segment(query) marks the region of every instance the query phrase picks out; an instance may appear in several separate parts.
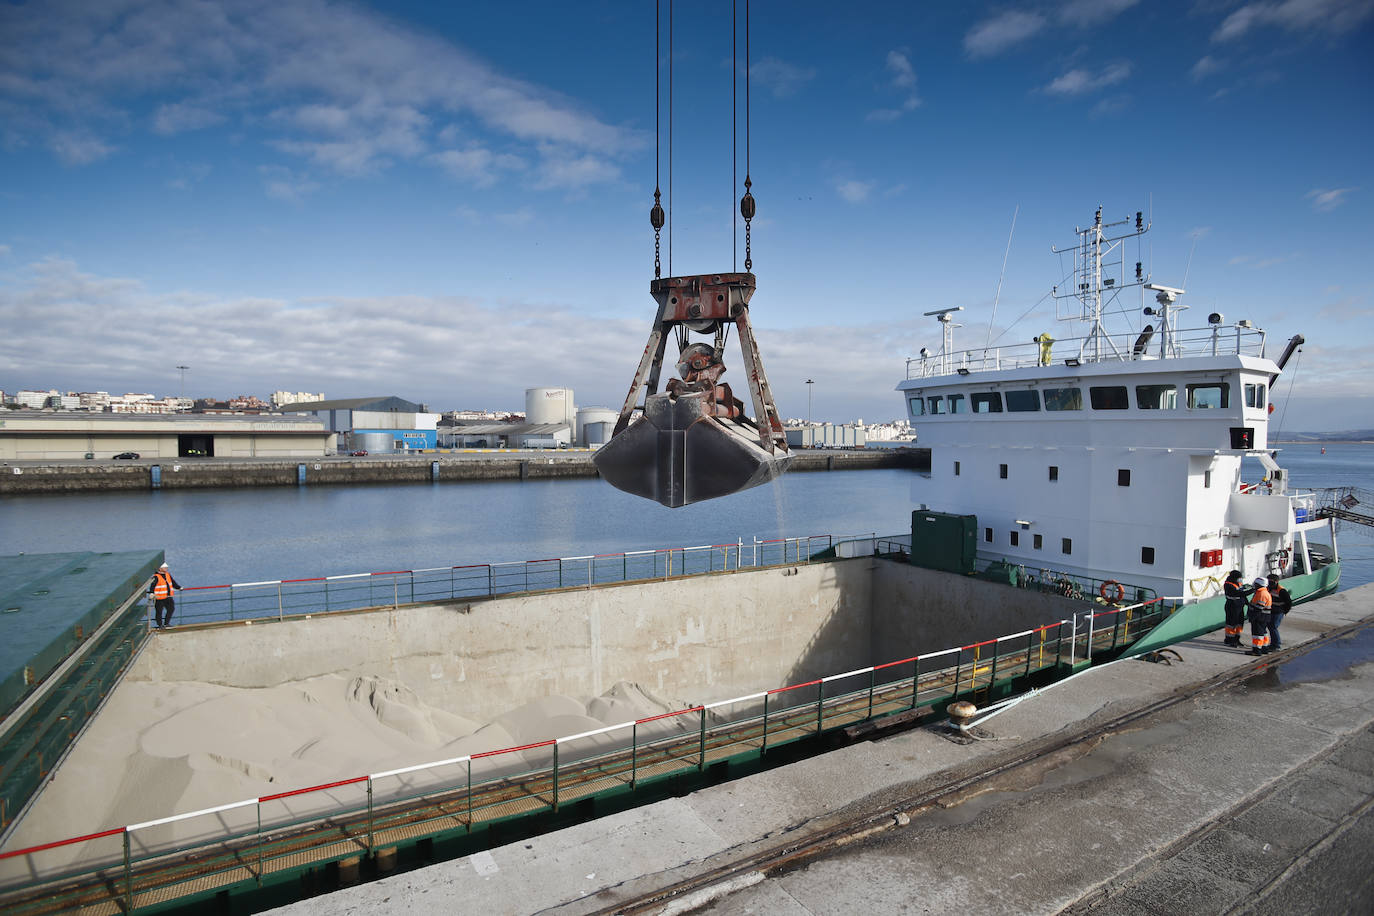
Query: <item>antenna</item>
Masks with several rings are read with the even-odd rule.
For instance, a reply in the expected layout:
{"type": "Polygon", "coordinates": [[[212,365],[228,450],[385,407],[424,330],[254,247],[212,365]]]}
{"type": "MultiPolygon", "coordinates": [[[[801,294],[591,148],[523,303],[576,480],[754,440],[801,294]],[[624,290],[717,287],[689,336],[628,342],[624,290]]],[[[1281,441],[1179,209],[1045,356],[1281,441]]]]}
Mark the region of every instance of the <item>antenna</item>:
{"type": "MultiPolygon", "coordinates": [[[[1105,292],[1109,301],[1115,298],[1121,289],[1142,285],[1146,282],[1140,262],[1136,262],[1133,276],[1126,275],[1123,243],[1128,239],[1138,239],[1151,229],[1140,210],[1136,212],[1133,221],[1129,218],[1112,222],[1103,222],[1102,208],[1098,206],[1092,226],[1075,229],[1079,239],[1074,248],[1074,277],[1072,290],[1062,291],[1056,287],[1052,295],[1058,300],[1076,299],[1079,303],[1078,315],[1060,315],[1060,320],[1082,320],[1090,323],[1090,330],[1083,347],[1084,354],[1094,361],[1101,360],[1105,349],[1119,357],[1120,353],[1102,325],[1105,292]],[[1114,234],[1118,227],[1128,227],[1114,234]]],[[[1067,250],[1052,246],[1052,251],[1057,254],[1067,250]]]]}
{"type": "Polygon", "coordinates": [[[935,310],[923,313],[926,317],[935,316],[941,324],[942,330],[941,374],[948,374],[950,370],[950,357],[952,353],[953,341],[953,330],[963,325],[953,323],[953,313],[964,310],[963,306],[935,310]]]}
{"type": "MultiPolygon", "coordinates": [[[[1160,358],[1166,358],[1174,349],[1172,312],[1186,310],[1188,306],[1175,305],[1178,298],[1185,293],[1185,289],[1168,287],[1151,282],[1144,284],[1144,288],[1155,292],[1159,308],[1145,307],[1144,311],[1145,315],[1158,315],[1160,319],[1160,358]]],[[[1214,349],[1215,347],[1215,327],[1219,322],[1214,322],[1214,349]]]]}

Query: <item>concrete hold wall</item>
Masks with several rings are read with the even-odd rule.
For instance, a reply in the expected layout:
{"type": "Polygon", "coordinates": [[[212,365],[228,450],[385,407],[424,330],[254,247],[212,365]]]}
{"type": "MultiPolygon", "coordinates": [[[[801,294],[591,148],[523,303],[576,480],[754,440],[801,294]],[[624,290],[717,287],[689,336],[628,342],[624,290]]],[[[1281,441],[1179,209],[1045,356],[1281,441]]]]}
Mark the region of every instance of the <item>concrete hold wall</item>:
{"type": "Polygon", "coordinates": [[[428,605],[204,628],[180,628],[152,641],[128,676],[131,681],[204,681],[238,687],[264,687],[330,673],[346,676],[384,675],[405,684],[425,702],[474,720],[493,717],[531,699],[548,695],[597,696],[622,679],[697,704],[783,685],[799,667],[813,677],[863,665],[870,650],[871,558],[655,582],[596,587],[476,602],[428,605]]]}

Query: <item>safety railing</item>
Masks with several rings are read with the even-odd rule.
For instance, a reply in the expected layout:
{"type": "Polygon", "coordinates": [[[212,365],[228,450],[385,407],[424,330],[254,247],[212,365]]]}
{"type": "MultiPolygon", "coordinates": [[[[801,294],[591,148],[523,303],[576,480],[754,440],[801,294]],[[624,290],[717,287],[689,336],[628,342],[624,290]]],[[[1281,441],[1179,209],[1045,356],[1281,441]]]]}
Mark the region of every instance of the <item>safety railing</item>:
{"type": "Polygon", "coordinates": [[[1093,654],[1116,654],[1169,613],[1157,600],[1076,614],[1065,620],[967,645],[914,656],[739,697],[666,712],[581,733],[333,781],[25,848],[0,853],[0,909],[24,912],[15,894],[43,886],[44,902],[65,894],[96,893],[114,897],[126,913],[189,893],[263,879],[267,873],[372,853],[426,836],[474,830],[510,818],[557,811],[569,803],[608,791],[622,791],[747,755],[765,755],[770,749],[875,719],[938,705],[1053,669],[1068,670],[1091,661],[1093,654]]]}
{"type": "Polygon", "coordinates": [[[837,539],[831,535],[815,535],[724,544],[650,549],[629,552],[483,564],[325,576],[185,588],[177,596],[176,623],[276,618],[375,607],[482,598],[572,587],[667,579],[752,568],[808,563],[813,556],[832,547],[837,539]]]}

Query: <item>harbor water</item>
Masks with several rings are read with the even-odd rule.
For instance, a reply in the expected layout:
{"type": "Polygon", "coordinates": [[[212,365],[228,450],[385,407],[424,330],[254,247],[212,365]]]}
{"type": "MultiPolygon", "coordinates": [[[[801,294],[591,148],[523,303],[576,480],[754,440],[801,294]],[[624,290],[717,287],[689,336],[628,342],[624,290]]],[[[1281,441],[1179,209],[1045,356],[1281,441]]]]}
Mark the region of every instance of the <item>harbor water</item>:
{"type": "MultiPolygon", "coordinates": [[[[915,472],[903,470],[792,473],[773,483],[724,498],[673,510],[627,495],[596,479],[362,486],[163,491],[5,497],[0,503],[0,554],[163,549],[174,574],[183,587],[589,555],[668,547],[687,547],[819,534],[843,536],[908,532],[915,472]]],[[[1298,490],[1349,485],[1374,491],[1374,445],[1344,444],[1281,446],[1280,459],[1298,490]]],[[[1342,589],[1374,581],[1374,530],[1346,524],[1341,533],[1342,589]]]]}

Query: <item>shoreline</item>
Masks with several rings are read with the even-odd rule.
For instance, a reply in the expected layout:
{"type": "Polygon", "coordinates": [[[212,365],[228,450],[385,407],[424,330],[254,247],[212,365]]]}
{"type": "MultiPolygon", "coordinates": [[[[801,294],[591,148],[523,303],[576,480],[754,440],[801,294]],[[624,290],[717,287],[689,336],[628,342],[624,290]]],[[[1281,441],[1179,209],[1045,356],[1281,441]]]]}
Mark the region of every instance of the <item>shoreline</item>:
{"type": "MultiPolygon", "coordinates": [[[[431,452],[404,456],[228,458],[155,458],[124,462],[69,461],[65,462],[7,462],[0,466],[0,495],[180,489],[327,486],[395,483],[423,483],[599,477],[589,450],[513,450],[506,452],[431,452]]],[[[929,452],[919,448],[870,450],[797,449],[790,472],[906,468],[920,471],[929,467],[929,452]]]]}

